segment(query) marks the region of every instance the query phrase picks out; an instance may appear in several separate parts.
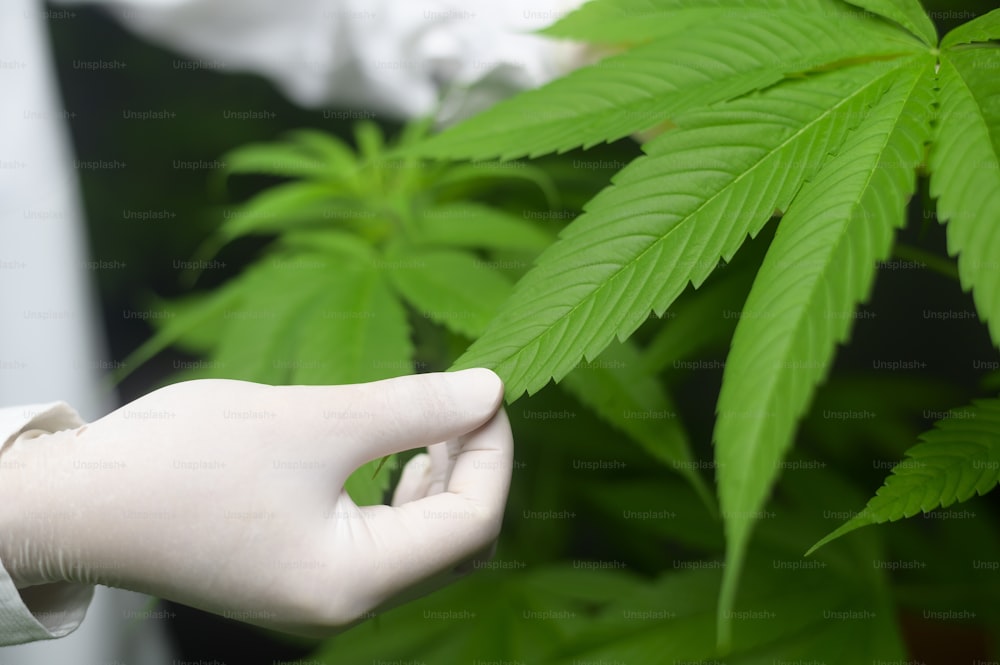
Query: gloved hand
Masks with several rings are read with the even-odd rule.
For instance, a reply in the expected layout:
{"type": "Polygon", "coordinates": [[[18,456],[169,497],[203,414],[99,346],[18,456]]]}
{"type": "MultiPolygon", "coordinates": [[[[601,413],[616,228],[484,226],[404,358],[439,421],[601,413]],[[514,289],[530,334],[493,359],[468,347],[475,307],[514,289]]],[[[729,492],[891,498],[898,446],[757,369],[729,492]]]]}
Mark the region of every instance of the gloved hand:
{"type": "Polygon", "coordinates": [[[327,635],[368,615],[373,609],[400,601],[402,591],[425,590],[460,575],[460,565],[489,552],[499,532],[512,469],[512,438],[501,404],[502,384],[494,373],[481,369],[450,373],[418,375],[359,385],[275,387],[230,380],[189,381],[159,389],[86,426],[54,433],[25,432],[3,452],[0,489],[0,558],[19,587],[62,582],[109,585],[137,590],[258,625],[308,635],[327,635]],[[430,446],[428,455],[416,456],[405,468],[392,506],[357,507],[342,489],[348,474],[365,462],[419,446],[430,446]]]}

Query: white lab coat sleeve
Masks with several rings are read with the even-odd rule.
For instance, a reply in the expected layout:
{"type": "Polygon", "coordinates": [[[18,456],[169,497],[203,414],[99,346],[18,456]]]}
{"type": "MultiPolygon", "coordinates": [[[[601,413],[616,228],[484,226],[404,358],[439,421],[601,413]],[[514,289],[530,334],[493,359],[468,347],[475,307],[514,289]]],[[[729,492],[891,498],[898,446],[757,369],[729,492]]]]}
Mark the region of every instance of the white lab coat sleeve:
{"type": "Polygon", "coordinates": [[[189,63],[176,62],[175,66],[259,73],[272,80],[292,101],[304,106],[329,105],[369,111],[372,117],[408,118],[434,113],[466,116],[518,90],[537,86],[570,69],[577,59],[580,47],[529,33],[551,23],[584,0],[55,0],[62,5],[99,4],[135,32],[197,60],[189,63]],[[438,108],[443,96],[445,109],[438,108]]]}
{"type": "MultiPolygon", "coordinates": [[[[89,421],[113,409],[116,401],[101,379],[108,366],[90,268],[66,124],[66,110],[59,98],[49,48],[46,20],[49,11],[41,0],[0,0],[0,405],[42,403],[66,399],[89,421]]],[[[0,663],[23,665],[126,662],[132,665],[170,665],[163,620],[124,620],[147,612],[149,597],[120,589],[55,585],[27,588],[18,593],[0,561],[0,646],[0,663]],[[47,639],[72,632],[86,611],[87,618],[74,633],[57,640],[47,639]]],[[[31,408],[0,409],[0,443],[32,422],[31,408]]],[[[0,455],[0,483],[12,469],[3,469],[0,455]]],[[[58,423],[40,423],[54,429],[58,423]]]]}
{"type": "MultiPolygon", "coordinates": [[[[74,631],[81,624],[94,592],[93,586],[63,583],[39,586],[18,590],[0,560],[0,645],[9,645],[62,637],[74,631]]],[[[58,402],[49,404],[17,407],[0,409],[0,439],[5,447],[22,433],[31,430],[55,431],[81,426],[83,422],[79,415],[65,403],[58,402]]],[[[18,473],[18,468],[7,468],[0,448],[0,483],[5,474],[18,473]]]]}

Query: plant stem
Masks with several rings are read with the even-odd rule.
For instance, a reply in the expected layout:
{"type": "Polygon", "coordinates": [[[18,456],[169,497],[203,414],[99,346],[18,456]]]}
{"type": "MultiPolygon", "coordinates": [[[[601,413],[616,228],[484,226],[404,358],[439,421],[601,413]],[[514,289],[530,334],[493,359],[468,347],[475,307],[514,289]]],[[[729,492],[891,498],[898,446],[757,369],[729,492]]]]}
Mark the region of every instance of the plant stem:
{"type": "Polygon", "coordinates": [[[913,246],[902,244],[897,244],[892,255],[897,259],[917,262],[922,263],[935,272],[945,277],[956,281],[960,281],[958,270],[954,262],[913,246]]]}

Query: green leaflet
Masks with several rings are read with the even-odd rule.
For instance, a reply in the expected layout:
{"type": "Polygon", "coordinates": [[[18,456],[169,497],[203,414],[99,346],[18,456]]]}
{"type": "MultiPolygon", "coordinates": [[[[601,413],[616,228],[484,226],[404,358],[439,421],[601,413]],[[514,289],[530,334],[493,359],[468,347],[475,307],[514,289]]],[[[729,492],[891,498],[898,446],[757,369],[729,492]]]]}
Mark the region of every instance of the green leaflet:
{"type": "Polygon", "coordinates": [[[318,180],[342,181],[342,174],[324,161],[321,155],[317,155],[293,143],[260,143],[241,147],[226,154],[224,160],[226,174],[258,174],[292,178],[306,178],[318,180]]]}
{"type": "Polygon", "coordinates": [[[897,22],[909,31],[920,38],[928,46],[936,45],[938,41],[937,31],[933,23],[922,6],[919,0],[845,0],[851,4],[897,22]]]}
{"type": "Polygon", "coordinates": [[[956,28],[946,35],[941,45],[943,49],[967,43],[1000,40],[1000,9],[996,9],[986,14],[981,16],[956,28]]]}
{"type": "Polygon", "coordinates": [[[534,184],[544,196],[550,208],[559,208],[560,195],[551,177],[544,169],[522,162],[509,163],[497,162],[472,162],[474,163],[450,165],[433,183],[435,188],[448,191],[457,189],[465,197],[481,188],[485,189],[495,186],[495,181],[510,180],[521,180],[534,184]]]}
{"type": "Polygon", "coordinates": [[[340,266],[335,270],[331,270],[319,296],[314,301],[308,318],[301,321],[295,334],[296,345],[289,363],[293,367],[292,379],[295,384],[344,384],[368,382],[408,374],[413,370],[410,359],[412,351],[405,311],[378,270],[370,266],[340,266]]]}
{"type": "Polygon", "coordinates": [[[917,45],[902,32],[870,20],[854,18],[833,21],[824,15],[783,9],[719,19],[608,59],[499,104],[412,149],[419,155],[448,158],[469,157],[473,158],[533,156],[613,140],[660,124],[686,111],[737,97],[782,81],[784,77],[850,58],[862,59],[913,52],[917,45]]]}
{"type": "Polygon", "coordinates": [[[216,330],[217,338],[215,350],[211,357],[221,377],[277,385],[288,384],[291,378],[293,339],[301,320],[310,313],[312,304],[326,289],[324,277],[330,269],[330,262],[313,262],[307,267],[291,266],[279,257],[272,257],[271,261],[260,264],[241,278],[245,295],[238,304],[224,313],[221,328],[216,330]]]}
{"type": "Polygon", "coordinates": [[[541,31],[546,36],[586,41],[593,44],[624,45],[636,45],[684,32],[689,29],[725,17],[734,10],[723,6],[712,7],[659,8],[653,7],[631,11],[620,5],[624,3],[596,2],[587,3],[555,24],[541,31]]]}
{"type": "Polygon", "coordinates": [[[377,124],[369,120],[365,120],[357,123],[354,130],[355,138],[359,153],[363,159],[372,162],[379,160],[382,156],[385,150],[385,139],[381,129],[377,124]]]}
{"type": "Polygon", "coordinates": [[[473,338],[479,335],[509,294],[512,286],[508,278],[491,264],[463,251],[440,249],[421,249],[398,245],[387,251],[385,265],[387,274],[394,287],[417,310],[418,314],[446,326],[455,332],[473,338]]]}
{"type": "Polygon", "coordinates": [[[994,344],[1000,347],[1000,75],[1000,51],[992,48],[942,52],[939,78],[940,106],[936,137],[930,154],[931,194],[938,199],[938,216],[947,226],[949,254],[958,255],[958,265],[962,286],[966,290],[971,289],[979,317],[987,322],[994,344]]]}
{"type": "Polygon", "coordinates": [[[803,79],[679,119],[682,126],[645,146],[649,155],[635,161],[615,177],[614,184],[590,201],[584,214],[563,230],[562,238],[539,257],[536,267],[519,282],[512,296],[483,336],[456,362],[458,367],[486,366],[496,369],[504,378],[510,398],[537,391],[551,378],[559,380],[583,358],[594,358],[616,337],[625,339],[647,319],[651,310],[660,316],[691,281],[697,287],[717,267],[720,256],[729,260],[749,235],[755,235],[777,209],[786,209],[804,180],[814,174],[851,129],[879,99],[899,62],[867,64],[803,79]]]}
{"type": "MultiPolygon", "coordinates": [[[[253,348],[259,351],[269,344],[265,337],[277,330],[286,307],[321,290],[330,270],[341,261],[372,261],[373,255],[368,247],[352,236],[337,232],[314,233],[298,231],[285,234],[264,261],[248,268],[245,273],[210,292],[177,301],[157,303],[156,309],[167,314],[159,323],[157,333],[129,355],[115,379],[121,380],[133,370],[169,346],[175,344],[186,350],[209,355],[219,353],[222,345],[253,337],[253,348]],[[271,310],[269,298],[275,301],[277,310],[271,310]]],[[[214,357],[215,370],[204,375],[272,383],[288,373],[267,366],[267,358],[248,355],[237,349],[227,349],[223,360],[214,357]],[[226,374],[226,363],[231,363],[240,376],[226,374]]]]}
{"type": "Polygon", "coordinates": [[[417,244],[470,249],[477,248],[539,252],[551,244],[553,237],[527,220],[485,205],[470,203],[456,203],[432,207],[426,210],[417,219],[418,234],[414,240],[417,244]]]}
{"type": "Polygon", "coordinates": [[[364,210],[361,203],[355,199],[342,196],[328,185],[309,181],[285,184],[268,189],[257,195],[249,201],[226,214],[225,220],[218,230],[224,243],[249,234],[274,234],[300,227],[322,225],[333,226],[347,217],[347,212],[364,210]]]}
{"type": "Polygon", "coordinates": [[[330,168],[338,173],[339,177],[349,183],[356,184],[357,166],[355,155],[349,146],[337,137],[322,131],[310,129],[299,129],[289,132],[288,136],[306,151],[324,161],[330,168]]]}
{"type": "Polygon", "coordinates": [[[905,223],[905,202],[915,189],[915,170],[921,162],[930,133],[933,59],[929,55],[895,71],[893,85],[829,163],[804,188],[781,222],[749,295],[735,332],[719,399],[715,434],[720,504],[726,525],[727,561],[719,608],[720,640],[729,640],[731,623],[727,615],[732,606],[751,529],[780,470],[780,462],[793,441],[796,424],[808,406],[817,383],[826,375],[837,343],[846,340],[857,303],[869,295],[878,261],[889,257],[894,230],[905,223]]]}
{"type": "Polygon", "coordinates": [[[379,256],[371,247],[355,235],[347,232],[326,230],[320,231],[294,230],[284,233],[276,242],[277,249],[281,254],[279,258],[289,261],[309,258],[313,255],[318,255],[319,260],[332,260],[349,264],[372,266],[379,256]]]}
{"type": "Polygon", "coordinates": [[[561,385],[581,401],[595,410],[603,419],[635,440],[652,456],[687,479],[708,508],[714,511],[715,502],[693,459],[687,434],[679,419],[673,400],[642,360],[642,356],[631,343],[611,344],[594,362],[581,365],[565,376],[561,385]]]}
{"type": "Polygon", "coordinates": [[[778,10],[789,10],[823,14],[832,19],[843,18],[848,12],[841,3],[831,0],[592,0],[540,32],[544,35],[602,44],[637,44],[682,32],[692,27],[720,19],[778,10]]]}
{"type": "Polygon", "coordinates": [[[945,418],[937,422],[932,430],[920,436],[922,442],[907,451],[907,459],[895,467],[883,485],[860,513],[818,542],[807,552],[807,556],[827,543],[861,527],[897,520],[966,500],[976,495],[982,495],[993,489],[1000,480],[1000,399],[976,401],[970,406],[952,410],[945,418]]]}

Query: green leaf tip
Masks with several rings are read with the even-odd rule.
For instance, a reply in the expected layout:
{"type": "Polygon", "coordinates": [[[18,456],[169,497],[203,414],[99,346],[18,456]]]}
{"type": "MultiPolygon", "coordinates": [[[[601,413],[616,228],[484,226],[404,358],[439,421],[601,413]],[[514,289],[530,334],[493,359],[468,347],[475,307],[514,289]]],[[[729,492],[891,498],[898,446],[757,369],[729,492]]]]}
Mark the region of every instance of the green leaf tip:
{"type": "Polygon", "coordinates": [[[829,542],[864,526],[894,521],[950,505],[990,491],[1000,482],[1000,399],[974,401],[972,405],[951,410],[944,418],[936,422],[933,429],[920,436],[921,442],[907,451],[905,459],[894,467],[882,486],[862,511],[811,547],[807,556],[829,542]]]}

